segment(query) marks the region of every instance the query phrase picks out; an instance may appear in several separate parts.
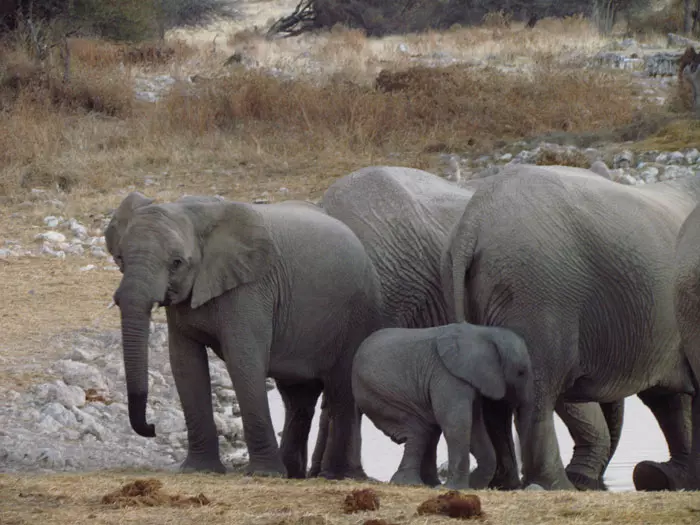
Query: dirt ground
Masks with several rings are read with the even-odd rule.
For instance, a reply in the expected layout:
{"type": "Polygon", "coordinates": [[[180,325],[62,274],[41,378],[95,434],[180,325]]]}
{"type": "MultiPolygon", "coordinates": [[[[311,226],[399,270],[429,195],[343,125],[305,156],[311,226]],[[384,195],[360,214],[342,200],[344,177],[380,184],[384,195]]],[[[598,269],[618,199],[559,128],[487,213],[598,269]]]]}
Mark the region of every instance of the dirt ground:
{"type": "MultiPolygon", "coordinates": [[[[0,522],[4,525],[35,524],[110,524],[143,523],[179,525],[184,523],[280,525],[359,525],[371,520],[386,520],[385,524],[417,525],[428,523],[448,523],[455,520],[445,516],[417,515],[417,508],[422,502],[445,492],[420,488],[406,488],[372,483],[303,481],[251,478],[238,476],[157,474],[149,473],[103,472],[91,474],[58,474],[50,476],[0,476],[0,522]],[[153,484],[153,478],[161,482],[157,495],[145,500],[136,496],[121,498],[115,503],[103,503],[102,497],[138,480],[153,484]],[[344,501],[352,490],[372,488],[379,499],[379,510],[344,513],[344,501]]],[[[475,521],[495,525],[582,524],[593,525],[615,523],[657,525],[697,524],[700,520],[700,496],[696,493],[651,494],[627,493],[508,492],[478,491],[483,515],[475,521]]]]}

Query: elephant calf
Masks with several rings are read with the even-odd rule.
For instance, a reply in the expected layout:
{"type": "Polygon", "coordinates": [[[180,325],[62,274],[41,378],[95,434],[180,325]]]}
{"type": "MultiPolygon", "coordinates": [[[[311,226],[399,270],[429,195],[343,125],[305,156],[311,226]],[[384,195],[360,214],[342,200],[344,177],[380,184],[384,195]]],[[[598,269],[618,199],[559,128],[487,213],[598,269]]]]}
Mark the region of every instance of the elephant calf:
{"type": "Polygon", "coordinates": [[[523,441],[527,432],[533,396],[533,380],[529,356],[523,340],[511,330],[460,323],[430,328],[385,328],[369,336],[356,352],[352,370],[352,386],[359,408],[383,432],[397,444],[405,444],[403,457],[398,469],[391,479],[391,483],[434,486],[440,484],[437,474],[435,451],[440,435],[444,432],[448,448],[448,478],[446,486],[453,489],[486,488],[496,469],[495,453],[484,424],[481,409],[481,395],[494,399],[506,399],[518,408],[517,427],[523,441]],[[472,450],[479,464],[470,479],[469,456],[472,450]]]}

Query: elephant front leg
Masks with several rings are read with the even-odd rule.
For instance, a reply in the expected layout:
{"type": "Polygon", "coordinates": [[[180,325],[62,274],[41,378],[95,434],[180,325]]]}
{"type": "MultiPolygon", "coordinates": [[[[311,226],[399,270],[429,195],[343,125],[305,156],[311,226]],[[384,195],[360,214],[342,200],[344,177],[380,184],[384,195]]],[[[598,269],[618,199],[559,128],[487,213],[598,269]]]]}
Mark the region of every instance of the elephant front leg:
{"type": "Polygon", "coordinates": [[[536,484],[548,490],[575,490],[574,486],[568,478],[563,465],[557,439],[554,422],[554,402],[550,403],[536,395],[536,402],[533,416],[531,433],[526,442],[521,444],[523,467],[523,484],[526,488],[529,484],[536,484]]]}
{"type": "Polygon", "coordinates": [[[390,480],[390,483],[401,485],[413,485],[417,486],[425,484],[422,474],[423,466],[430,447],[434,432],[431,428],[420,422],[412,422],[407,424],[404,431],[407,435],[402,459],[397,470],[390,480]]]}
{"type": "Polygon", "coordinates": [[[444,486],[449,489],[458,490],[465,490],[470,488],[470,464],[472,413],[472,403],[461,402],[449,407],[448,412],[438,416],[439,422],[445,436],[448,450],[448,476],[444,486]]]}
{"type": "Polygon", "coordinates": [[[604,468],[610,455],[611,440],[607,423],[600,405],[594,402],[582,403],[567,403],[560,399],[556,405],[556,411],[566,426],[574,442],[573,455],[569,464],[566,468],[567,476],[578,490],[601,490],[600,479],[604,468]]]}
{"type": "Polygon", "coordinates": [[[322,383],[319,381],[300,384],[288,384],[278,381],[277,386],[285,406],[285,423],[280,447],[282,456],[282,460],[287,470],[287,477],[301,479],[306,478],[308,438],[317,400],[322,390],[322,383]]]}
{"type": "Polygon", "coordinates": [[[169,319],[169,335],[170,363],[176,387],[184,413],[188,437],[188,452],[185,460],[180,467],[183,472],[206,471],[225,473],[226,469],[220,460],[219,447],[211,400],[211,387],[207,353],[205,346],[188,339],[170,328],[172,324],[169,319]]]}
{"type": "Polygon", "coordinates": [[[691,396],[684,394],[667,393],[654,390],[648,390],[637,394],[643,403],[651,410],[658,422],[667,442],[671,459],[667,462],[643,461],[636,465],[632,475],[636,490],[643,491],[677,490],[686,487],[688,479],[688,471],[692,437],[690,424],[691,402],[691,396]]]}
{"type": "MultiPolygon", "coordinates": [[[[249,457],[246,474],[264,476],[286,476],[286,470],[282,461],[272,422],[266,388],[266,380],[269,350],[271,342],[271,328],[264,324],[261,326],[229,327],[234,333],[222,338],[222,349],[240,409],[245,440],[249,457]]],[[[250,321],[268,318],[248,312],[250,321]]]]}
{"type": "Polygon", "coordinates": [[[481,402],[476,402],[474,406],[474,413],[472,425],[471,446],[471,450],[477,462],[477,468],[470,475],[470,484],[472,489],[483,489],[487,488],[495,473],[497,460],[495,450],[487,432],[483,415],[483,407],[481,402]]]}

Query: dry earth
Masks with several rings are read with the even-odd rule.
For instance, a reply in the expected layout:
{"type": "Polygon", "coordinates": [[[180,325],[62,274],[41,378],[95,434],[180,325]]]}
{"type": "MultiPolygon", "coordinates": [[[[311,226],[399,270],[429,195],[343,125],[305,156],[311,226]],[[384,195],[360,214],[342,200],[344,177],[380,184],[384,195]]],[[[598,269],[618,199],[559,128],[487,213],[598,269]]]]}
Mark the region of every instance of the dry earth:
{"type": "MultiPolygon", "coordinates": [[[[40,477],[7,475],[0,478],[0,521],[3,525],[83,523],[118,524],[126,523],[181,524],[199,522],[211,524],[290,525],[359,525],[370,519],[384,519],[388,523],[415,525],[428,523],[445,524],[456,521],[449,517],[417,515],[416,508],[424,501],[441,493],[432,489],[406,488],[368,483],[266,480],[235,476],[175,475],[144,472],[134,473],[110,472],[89,475],[61,474],[40,477]],[[136,479],[160,479],[164,494],[195,497],[202,493],[210,503],[181,506],[164,505],[128,507],[102,504],[101,498],[136,479]],[[379,510],[344,514],[343,502],[349,493],[360,488],[373,488],[379,497],[379,510]]],[[[700,517],[700,498],[695,493],[653,494],[625,493],[505,492],[479,491],[483,516],[477,522],[494,525],[585,524],[674,525],[697,524],[700,517]]]]}

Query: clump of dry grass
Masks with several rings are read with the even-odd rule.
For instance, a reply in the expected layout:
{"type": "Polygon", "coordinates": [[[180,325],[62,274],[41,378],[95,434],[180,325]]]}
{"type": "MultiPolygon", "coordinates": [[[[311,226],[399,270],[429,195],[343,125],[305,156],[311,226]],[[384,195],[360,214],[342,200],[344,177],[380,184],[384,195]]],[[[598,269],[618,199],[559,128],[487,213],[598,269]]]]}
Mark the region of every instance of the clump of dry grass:
{"type": "Polygon", "coordinates": [[[162,481],[154,478],[148,478],[134,481],[124,485],[119,489],[106,494],[102,497],[101,502],[106,505],[112,505],[118,507],[149,507],[172,506],[196,506],[209,505],[210,501],[204,494],[200,493],[196,496],[192,497],[187,497],[179,495],[170,495],[165,493],[161,490],[163,485],[162,481]]]}
{"type": "Polygon", "coordinates": [[[639,151],[648,151],[652,150],[671,151],[679,150],[684,148],[695,147],[700,143],[700,119],[696,118],[682,118],[668,123],[652,135],[634,145],[635,149],[639,151]]]}
{"type": "Polygon", "coordinates": [[[592,71],[566,70],[539,65],[532,74],[502,72],[493,68],[481,69],[451,66],[444,68],[419,67],[393,73],[387,71],[379,76],[377,90],[348,82],[332,82],[322,85],[303,80],[287,81],[256,71],[248,71],[229,77],[211,80],[199,86],[180,86],[157,109],[160,129],[203,134],[210,131],[244,129],[267,137],[284,132],[294,134],[297,140],[322,142],[331,138],[351,153],[359,149],[380,151],[386,148],[423,149],[434,141],[448,143],[456,147],[463,147],[477,140],[483,143],[496,139],[516,138],[551,130],[578,131],[624,124],[632,117],[633,103],[629,85],[620,77],[592,71]]]}
{"type": "Polygon", "coordinates": [[[535,164],[540,165],[559,165],[583,168],[589,168],[591,164],[591,160],[579,150],[560,150],[542,149],[537,155],[535,159],[535,164]]]}

